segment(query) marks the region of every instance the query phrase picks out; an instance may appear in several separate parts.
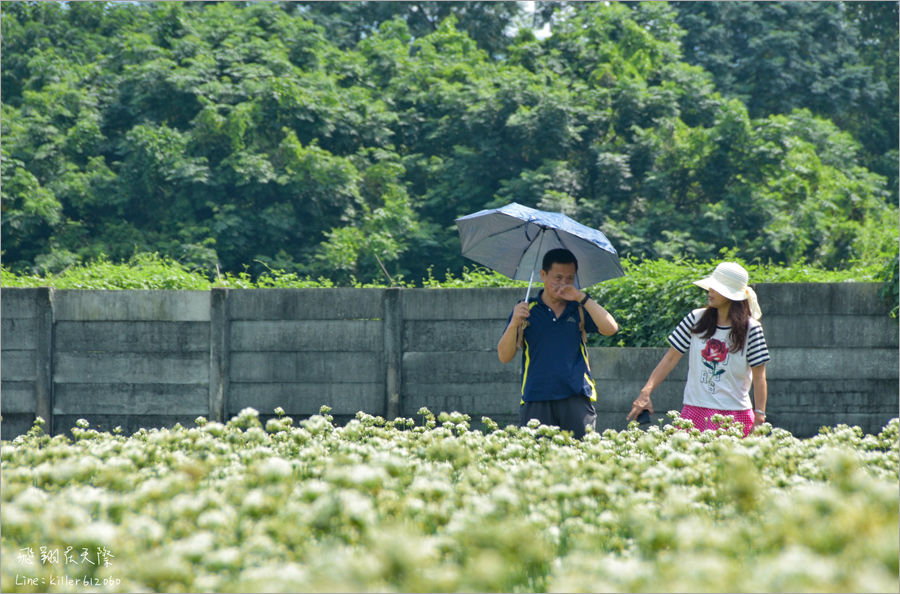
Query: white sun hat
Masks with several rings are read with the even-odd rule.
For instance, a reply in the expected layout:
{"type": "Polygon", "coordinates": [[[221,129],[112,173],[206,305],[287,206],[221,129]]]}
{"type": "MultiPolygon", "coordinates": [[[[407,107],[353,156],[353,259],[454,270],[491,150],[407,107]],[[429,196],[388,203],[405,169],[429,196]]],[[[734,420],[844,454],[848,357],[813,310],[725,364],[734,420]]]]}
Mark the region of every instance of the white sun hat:
{"type": "Polygon", "coordinates": [[[757,297],[753,289],[748,286],[749,276],[746,270],[737,263],[727,262],[722,262],[716,268],[710,277],[693,282],[705,290],[712,289],[732,301],[741,301],[748,300],[752,317],[756,319],[761,318],[762,313],[759,307],[757,297]]]}

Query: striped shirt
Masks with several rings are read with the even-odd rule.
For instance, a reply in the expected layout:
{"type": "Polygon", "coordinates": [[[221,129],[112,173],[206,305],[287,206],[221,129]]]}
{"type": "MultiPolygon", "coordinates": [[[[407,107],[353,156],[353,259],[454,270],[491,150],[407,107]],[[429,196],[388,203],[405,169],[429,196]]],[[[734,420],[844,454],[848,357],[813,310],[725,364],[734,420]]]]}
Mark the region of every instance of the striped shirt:
{"type": "Polygon", "coordinates": [[[730,353],[728,336],[731,327],[717,326],[716,331],[707,341],[690,331],[704,313],[705,307],[693,311],[681,321],[668,338],[670,345],[683,354],[688,353],[688,376],[684,392],[684,404],[720,410],[747,410],[752,408],[749,392],[752,380],[752,368],[768,362],[770,358],[762,327],[758,321],[751,317],[744,350],[730,353]]]}

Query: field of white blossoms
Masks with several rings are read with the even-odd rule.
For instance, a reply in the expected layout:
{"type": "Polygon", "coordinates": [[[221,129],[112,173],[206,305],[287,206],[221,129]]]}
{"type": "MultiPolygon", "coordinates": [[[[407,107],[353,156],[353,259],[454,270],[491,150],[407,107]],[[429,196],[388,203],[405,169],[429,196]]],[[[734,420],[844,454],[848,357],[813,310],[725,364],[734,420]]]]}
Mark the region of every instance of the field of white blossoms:
{"type": "Polygon", "coordinates": [[[248,408],[226,424],[197,419],[197,427],[142,431],[130,436],[96,432],[81,421],[72,439],[44,436],[37,425],[28,435],[2,443],[2,503],[0,507],[2,591],[250,591],[516,591],[894,591],[900,589],[898,530],[898,419],[892,420],[877,437],[843,425],[803,440],[767,425],[745,440],[734,426],[701,435],[675,413],[667,426],[591,433],[579,443],[549,427],[503,428],[484,418],[484,431],[472,429],[466,415],[419,411],[423,418],[389,421],[363,414],[339,428],[325,409],[299,425],[283,415],[262,426],[257,412],[248,408]]]}

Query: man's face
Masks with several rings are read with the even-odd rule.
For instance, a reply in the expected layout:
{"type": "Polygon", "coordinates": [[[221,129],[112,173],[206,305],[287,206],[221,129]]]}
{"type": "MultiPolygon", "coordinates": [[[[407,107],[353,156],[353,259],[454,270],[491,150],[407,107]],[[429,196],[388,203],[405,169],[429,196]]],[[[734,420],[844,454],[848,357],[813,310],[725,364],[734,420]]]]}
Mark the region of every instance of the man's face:
{"type": "Polygon", "coordinates": [[[548,271],[542,270],[540,272],[545,291],[553,297],[557,299],[566,300],[562,296],[560,292],[565,286],[574,285],[576,272],[576,267],[574,263],[563,264],[559,263],[553,263],[548,271]]]}

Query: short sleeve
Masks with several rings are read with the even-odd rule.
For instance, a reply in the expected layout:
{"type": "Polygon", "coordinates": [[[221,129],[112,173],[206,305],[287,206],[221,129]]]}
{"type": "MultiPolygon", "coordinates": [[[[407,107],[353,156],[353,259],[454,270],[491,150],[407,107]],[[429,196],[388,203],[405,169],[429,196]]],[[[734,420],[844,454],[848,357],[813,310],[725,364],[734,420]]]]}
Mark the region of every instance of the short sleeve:
{"type": "Polygon", "coordinates": [[[599,333],[599,328],[595,322],[592,317],[583,306],[579,306],[583,313],[584,317],[584,321],[585,331],[588,333],[599,333]]]}
{"type": "Polygon", "coordinates": [[[753,324],[749,330],[747,338],[747,361],[750,367],[756,367],[770,361],[770,357],[764,335],[762,326],[758,324],[753,324]]]}
{"type": "Polygon", "coordinates": [[[677,326],[669,336],[668,341],[670,345],[683,354],[689,350],[691,342],[691,330],[695,325],[693,312],[685,317],[677,326]]]}
{"type": "Polygon", "coordinates": [[[501,339],[512,320],[513,315],[515,307],[511,311],[508,318],[506,325],[504,325],[503,330],[501,334],[501,339]]]}

